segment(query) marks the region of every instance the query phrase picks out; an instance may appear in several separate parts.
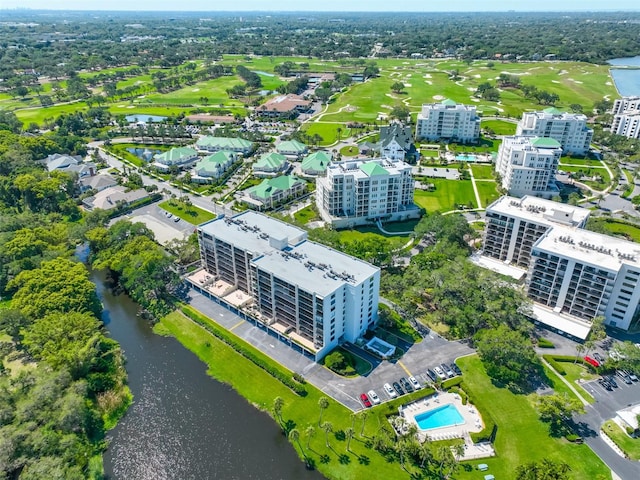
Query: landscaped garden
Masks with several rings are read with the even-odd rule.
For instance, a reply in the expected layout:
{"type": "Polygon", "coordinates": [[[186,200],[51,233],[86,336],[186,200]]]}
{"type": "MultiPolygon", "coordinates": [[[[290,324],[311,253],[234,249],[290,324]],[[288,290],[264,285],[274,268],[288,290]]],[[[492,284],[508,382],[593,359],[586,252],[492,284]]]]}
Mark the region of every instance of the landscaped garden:
{"type": "Polygon", "coordinates": [[[189,203],[186,203],[179,199],[171,199],[159,204],[159,207],[184,220],[194,225],[198,225],[213,219],[217,217],[215,214],[202,209],[189,203]]]}
{"type": "Polygon", "coordinates": [[[416,190],[414,194],[414,200],[417,205],[423,208],[428,212],[434,212],[438,211],[443,212],[458,209],[462,206],[473,209],[477,207],[475,195],[471,180],[449,180],[437,178],[425,178],[423,182],[435,185],[435,191],[416,190]]]}
{"type": "Polygon", "coordinates": [[[481,123],[481,128],[486,129],[490,129],[496,135],[515,135],[517,125],[515,123],[502,120],[485,120],[483,119],[481,123]]]}
{"type": "Polygon", "coordinates": [[[602,429],[614,442],[630,459],[636,461],[640,460],[640,438],[631,438],[617,423],[612,420],[608,420],[603,424],[602,429]]]}

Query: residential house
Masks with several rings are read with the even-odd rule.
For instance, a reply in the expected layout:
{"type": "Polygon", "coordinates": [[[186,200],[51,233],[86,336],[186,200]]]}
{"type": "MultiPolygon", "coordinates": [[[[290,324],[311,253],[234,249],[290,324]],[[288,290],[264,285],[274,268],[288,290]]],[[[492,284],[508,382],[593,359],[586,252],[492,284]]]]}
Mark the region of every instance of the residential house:
{"type": "Polygon", "coordinates": [[[123,186],[115,186],[104,189],[95,195],[82,200],[84,205],[88,210],[100,209],[105,210],[111,210],[121,205],[128,205],[134,202],[148,197],[149,193],[145,189],[129,190],[123,186]]]}
{"type": "Polygon", "coordinates": [[[90,162],[83,162],[82,156],[74,156],[63,154],[53,154],[40,161],[40,162],[44,164],[49,172],[58,171],[76,175],[79,179],[84,177],[96,175],[97,171],[96,163],[90,162]]]}
{"type": "Polygon", "coordinates": [[[415,162],[418,156],[418,152],[415,146],[411,127],[398,123],[393,123],[388,126],[384,126],[380,128],[380,146],[381,156],[393,160],[399,160],[411,163],[415,162]]]}
{"type": "Polygon", "coordinates": [[[315,177],[324,175],[328,166],[332,160],[332,154],[324,150],[320,150],[306,156],[302,161],[301,168],[303,175],[315,177]]]}
{"type": "Polygon", "coordinates": [[[118,184],[117,180],[112,176],[108,174],[99,174],[94,176],[86,176],[78,180],[81,192],[85,192],[91,190],[99,192],[107,188],[113,187],[118,184]]]}
{"type": "Polygon", "coordinates": [[[258,106],[255,111],[257,115],[264,117],[275,118],[292,119],[303,113],[309,113],[312,103],[311,101],[305,99],[299,95],[291,94],[282,95],[272,98],[262,105],[258,106]]]}
{"type": "Polygon", "coordinates": [[[203,158],[197,162],[194,168],[195,175],[192,176],[192,180],[197,183],[206,183],[210,181],[221,177],[231,165],[238,160],[238,156],[235,152],[223,151],[219,151],[203,158]]]}
{"type": "Polygon", "coordinates": [[[282,175],[277,177],[265,179],[258,185],[251,187],[244,192],[245,196],[243,197],[242,201],[251,207],[261,210],[273,208],[283,201],[296,197],[303,193],[306,185],[305,181],[292,175],[282,175]]]}
{"type": "Polygon", "coordinates": [[[229,137],[224,137],[202,136],[196,141],[196,148],[200,151],[207,153],[212,153],[223,150],[240,153],[246,156],[251,152],[254,146],[252,142],[241,138],[229,137]]]}
{"type": "Polygon", "coordinates": [[[275,152],[270,152],[262,155],[252,166],[254,175],[258,177],[264,177],[275,176],[280,173],[285,171],[288,168],[289,164],[285,156],[275,152]]]}
{"type": "Polygon", "coordinates": [[[292,140],[290,141],[284,141],[280,143],[276,146],[276,151],[280,154],[285,156],[298,158],[304,154],[308,152],[308,147],[304,144],[296,140],[292,140]]]}
{"type": "Polygon", "coordinates": [[[164,171],[169,171],[173,166],[181,169],[195,162],[198,158],[198,153],[195,149],[187,147],[180,147],[176,148],[173,148],[165,152],[154,155],[154,160],[153,165],[157,168],[164,171]]]}

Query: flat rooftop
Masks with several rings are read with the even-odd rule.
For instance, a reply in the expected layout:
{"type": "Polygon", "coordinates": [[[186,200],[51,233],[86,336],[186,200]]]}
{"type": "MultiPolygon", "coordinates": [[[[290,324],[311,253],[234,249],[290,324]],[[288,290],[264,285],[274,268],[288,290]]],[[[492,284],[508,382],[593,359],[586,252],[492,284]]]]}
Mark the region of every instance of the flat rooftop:
{"type": "Polygon", "coordinates": [[[358,285],[377,272],[378,268],[368,263],[322,245],[309,241],[304,241],[294,247],[276,252],[272,252],[254,260],[255,264],[262,270],[300,286],[304,289],[322,296],[330,294],[344,284],[358,285]]]}
{"type": "Polygon", "coordinates": [[[475,254],[470,257],[471,262],[483,268],[488,269],[500,274],[508,276],[519,282],[522,281],[528,270],[522,269],[493,258],[475,254]]]}
{"type": "Polygon", "coordinates": [[[252,211],[246,211],[232,217],[221,216],[209,222],[199,226],[199,230],[216,238],[235,245],[244,250],[257,254],[263,254],[279,250],[288,245],[294,245],[306,239],[307,234],[304,230],[289,224],[252,211]]]}
{"type": "Polygon", "coordinates": [[[640,245],[617,237],[605,235],[581,229],[565,227],[560,227],[549,230],[538,242],[534,248],[539,249],[562,256],[570,257],[580,262],[599,267],[617,273],[624,264],[640,269],[640,245]]]}
{"type": "Polygon", "coordinates": [[[561,314],[541,305],[534,303],[532,309],[534,319],[550,328],[555,329],[580,339],[583,340],[587,337],[591,328],[591,324],[576,318],[561,314]]]}
{"type": "Polygon", "coordinates": [[[533,222],[550,225],[561,225],[576,226],[580,224],[589,217],[590,210],[581,207],[568,205],[532,196],[525,196],[521,198],[509,196],[503,196],[487,207],[487,212],[494,212],[508,216],[521,218],[533,222]]]}

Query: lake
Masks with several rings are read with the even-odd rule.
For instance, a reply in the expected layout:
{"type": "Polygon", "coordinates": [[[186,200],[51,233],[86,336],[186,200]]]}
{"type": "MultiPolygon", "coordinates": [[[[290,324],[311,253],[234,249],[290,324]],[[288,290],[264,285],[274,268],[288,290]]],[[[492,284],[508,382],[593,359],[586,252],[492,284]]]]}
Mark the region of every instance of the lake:
{"type": "Polygon", "coordinates": [[[635,57],[611,59],[608,62],[612,67],[610,71],[619,93],[623,96],[636,96],[640,95],[640,56],[635,57]],[[626,67],[624,66],[637,67],[632,69],[622,68],[614,68],[617,67],[626,67]]]}
{"type": "Polygon", "coordinates": [[[323,478],[317,471],[308,471],[276,424],[267,414],[256,409],[230,387],[207,376],[205,364],[173,338],[166,338],[154,334],[148,322],[137,316],[138,306],[125,294],[113,295],[103,272],[92,272],[92,280],[104,305],[103,319],[110,336],[119,342],[125,354],[130,387],[134,396],[134,402],[125,416],[108,435],[109,447],[104,455],[105,473],[108,479],[145,480],[202,479],[249,479],[271,480],[288,479],[319,480],[323,478]]]}
{"type": "Polygon", "coordinates": [[[124,118],[128,122],[143,122],[141,123],[161,122],[163,121],[168,117],[162,116],[142,114],[132,114],[134,115],[129,115],[124,118]]]}

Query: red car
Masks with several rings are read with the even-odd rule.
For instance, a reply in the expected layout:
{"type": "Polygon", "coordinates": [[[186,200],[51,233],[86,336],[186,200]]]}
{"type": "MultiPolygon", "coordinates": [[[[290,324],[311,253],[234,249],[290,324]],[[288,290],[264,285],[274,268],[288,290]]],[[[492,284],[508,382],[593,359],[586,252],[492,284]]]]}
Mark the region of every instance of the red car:
{"type": "Polygon", "coordinates": [[[584,359],[585,361],[594,367],[599,367],[600,365],[600,363],[596,360],[593,358],[589,356],[585,356],[584,359]]]}
{"type": "Polygon", "coordinates": [[[364,393],[363,392],[360,396],[360,398],[364,406],[368,408],[372,406],[372,404],[370,400],[366,394],[364,393]]]}

